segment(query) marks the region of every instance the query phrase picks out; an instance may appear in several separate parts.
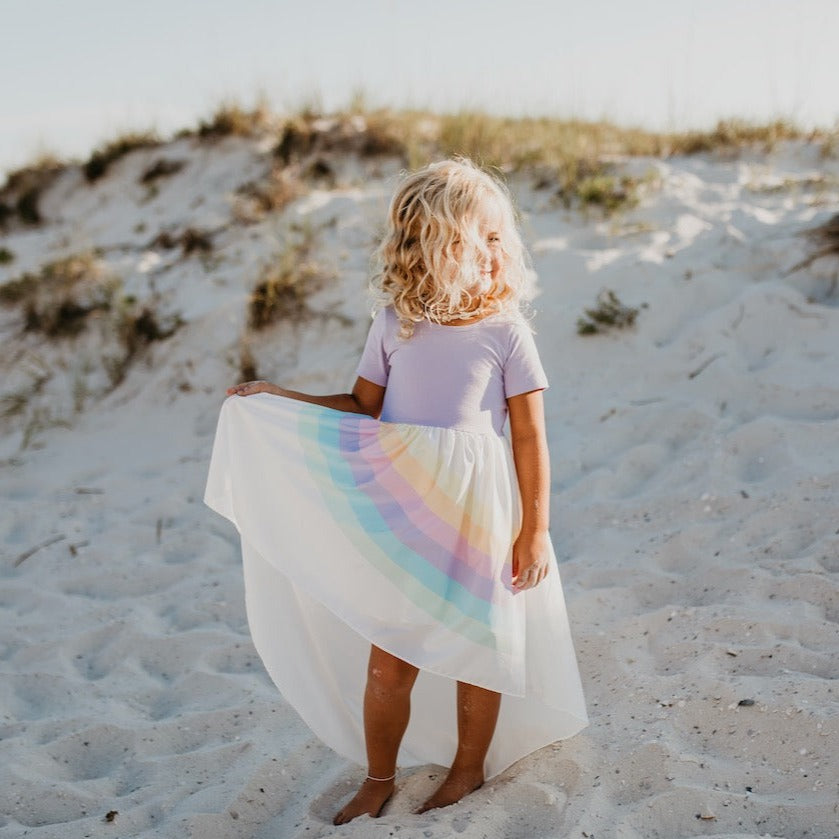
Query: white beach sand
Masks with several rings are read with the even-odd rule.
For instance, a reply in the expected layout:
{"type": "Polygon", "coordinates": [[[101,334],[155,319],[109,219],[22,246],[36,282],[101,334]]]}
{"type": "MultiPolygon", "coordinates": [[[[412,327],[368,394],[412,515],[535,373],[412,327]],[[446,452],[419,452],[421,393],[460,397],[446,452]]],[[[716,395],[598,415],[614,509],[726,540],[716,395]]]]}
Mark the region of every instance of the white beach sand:
{"type": "Polygon", "coordinates": [[[2,397],[23,393],[26,408],[4,420],[0,448],[0,837],[296,837],[665,839],[839,836],[839,303],[836,256],[787,274],[814,247],[801,232],[828,219],[839,205],[839,160],[821,159],[814,144],[784,144],[772,153],[628,161],[627,171],[657,173],[640,206],[609,220],[565,210],[523,179],[514,185],[539,277],[537,340],[551,384],[546,396],[553,474],[552,526],[592,722],[580,735],[531,755],[456,806],[418,816],[411,813],[441,778],[439,766],[404,771],[383,816],[333,828],[330,819],[363,775],[316,740],[278,694],[253,650],[246,623],[237,537],[231,526],[200,503],[216,419],[226,386],[236,381],[247,294],[263,264],[276,259],[289,223],[316,236],[312,256],[332,278],[307,301],[314,315],[275,327],[252,344],[260,376],[317,393],[347,389],[368,327],[364,289],[369,253],[399,164],[382,165],[380,174],[340,160],[348,186],[313,190],[282,213],[248,225],[233,221],[232,192],[268,168],[266,147],[231,137],[212,146],[185,139],[128,155],[92,187],[70,169],[42,197],[43,226],[12,230],[0,240],[16,257],[0,269],[0,283],[64,255],[98,245],[131,294],[187,321],[178,333],[142,352],[119,387],[107,394],[98,338],[51,341],[21,332],[19,309],[0,308],[2,397]],[[579,337],[574,323],[604,286],[641,309],[634,329],[579,337]],[[158,232],[189,227],[216,231],[210,257],[148,246],[158,232]],[[136,178],[160,156],[189,162],[148,198],[136,178]]]}

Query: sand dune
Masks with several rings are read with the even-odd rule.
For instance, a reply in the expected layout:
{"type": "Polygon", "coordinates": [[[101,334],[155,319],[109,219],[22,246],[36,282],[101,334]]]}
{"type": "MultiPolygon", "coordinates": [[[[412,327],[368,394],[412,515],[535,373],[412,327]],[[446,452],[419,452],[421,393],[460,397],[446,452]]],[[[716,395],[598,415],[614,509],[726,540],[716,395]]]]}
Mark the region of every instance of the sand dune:
{"type": "Polygon", "coordinates": [[[552,386],[546,394],[553,473],[552,524],[592,722],[580,735],[530,756],[454,807],[416,817],[410,811],[433,789],[439,766],[405,771],[383,817],[333,828],[332,816],[361,774],[318,742],[276,693],[249,641],[236,532],[200,503],[212,437],[225,386],[236,381],[247,295],[261,265],[277,257],[293,223],[310,232],[323,283],[308,299],[309,314],[252,340],[260,376],[323,393],[348,386],[367,328],[364,286],[368,256],[398,164],[367,172],[349,160],[346,186],[312,190],[282,212],[248,225],[232,220],[233,190],[265,169],[265,151],[251,141],[231,138],[208,150],[184,138],[160,150],[134,151],[93,187],[71,169],[42,198],[45,225],[3,237],[16,260],[0,267],[2,284],[51,260],[97,246],[128,292],[186,321],[174,335],[140,352],[119,387],[109,388],[94,327],[78,339],[49,340],[21,332],[19,309],[1,308],[3,397],[24,393],[26,408],[3,420],[0,589],[0,737],[0,837],[438,837],[649,839],[839,837],[839,337],[836,256],[789,273],[813,248],[802,232],[830,217],[839,199],[839,165],[805,143],[785,144],[771,154],[628,161],[627,170],[656,172],[639,207],[608,220],[562,209],[523,176],[513,182],[539,277],[537,339],[552,386]],[[635,328],[589,337],[576,335],[576,321],[602,288],[612,288],[627,305],[640,306],[635,328]],[[210,257],[149,245],[159,231],[214,230],[210,257]],[[188,161],[149,198],[136,183],[139,174],[159,156],[188,161]],[[75,412],[81,381],[87,394],[75,412]]]}

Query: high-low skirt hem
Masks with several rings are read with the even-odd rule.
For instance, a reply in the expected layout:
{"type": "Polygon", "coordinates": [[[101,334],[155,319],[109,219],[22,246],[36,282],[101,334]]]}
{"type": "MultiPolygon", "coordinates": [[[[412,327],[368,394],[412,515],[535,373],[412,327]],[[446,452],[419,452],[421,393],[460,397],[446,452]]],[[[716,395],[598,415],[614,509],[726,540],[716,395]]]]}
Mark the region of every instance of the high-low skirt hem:
{"type": "Polygon", "coordinates": [[[455,681],[459,680],[504,693],[496,731],[484,767],[488,778],[538,748],[576,734],[588,721],[553,548],[548,577],[532,591],[516,592],[511,585],[512,540],[520,525],[520,501],[509,442],[496,435],[405,423],[390,423],[267,394],[227,398],[219,416],[204,501],[236,526],[241,538],[248,620],[256,650],[281,693],[319,738],[344,757],[365,765],[362,703],[371,643],[421,669],[413,691],[411,719],[399,755],[399,765],[449,764],[456,748],[455,681]]]}

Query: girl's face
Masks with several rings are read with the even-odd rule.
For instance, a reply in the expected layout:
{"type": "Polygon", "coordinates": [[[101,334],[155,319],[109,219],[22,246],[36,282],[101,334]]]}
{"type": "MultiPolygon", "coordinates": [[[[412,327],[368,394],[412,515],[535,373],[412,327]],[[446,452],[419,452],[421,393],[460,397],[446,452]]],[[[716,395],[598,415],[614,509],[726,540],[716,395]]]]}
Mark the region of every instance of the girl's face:
{"type": "Polygon", "coordinates": [[[481,240],[486,243],[487,253],[481,255],[480,260],[482,287],[487,290],[492,283],[496,281],[501,271],[502,263],[502,246],[501,233],[503,226],[503,219],[500,209],[495,201],[486,200],[480,212],[479,219],[479,228],[481,240]]]}
{"type": "MultiPolygon", "coordinates": [[[[488,198],[477,208],[476,219],[479,238],[483,246],[475,255],[480,276],[479,291],[484,293],[497,281],[502,271],[503,263],[502,235],[503,223],[503,216],[500,209],[494,200],[488,198]]],[[[463,253],[463,245],[457,240],[453,248],[453,254],[458,263],[462,260],[463,253]]]]}

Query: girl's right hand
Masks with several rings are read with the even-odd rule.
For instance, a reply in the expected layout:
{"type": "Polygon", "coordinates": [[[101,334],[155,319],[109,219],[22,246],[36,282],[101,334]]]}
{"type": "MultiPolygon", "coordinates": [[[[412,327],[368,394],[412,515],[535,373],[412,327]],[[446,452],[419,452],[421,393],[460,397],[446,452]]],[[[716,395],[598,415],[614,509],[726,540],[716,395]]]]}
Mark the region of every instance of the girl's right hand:
{"type": "Polygon", "coordinates": [[[549,538],[547,531],[538,531],[530,535],[519,534],[513,546],[512,569],[512,583],[517,591],[533,588],[543,581],[547,577],[549,569],[549,557],[547,547],[547,542],[549,538]]]}
{"type": "Polygon", "coordinates": [[[275,385],[263,380],[259,380],[241,383],[228,388],[226,392],[228,396],[234,395],[245,396],[251,395],[262,392],[266,392],[276,395],[282,395],[283,390],[275,385]]]}

